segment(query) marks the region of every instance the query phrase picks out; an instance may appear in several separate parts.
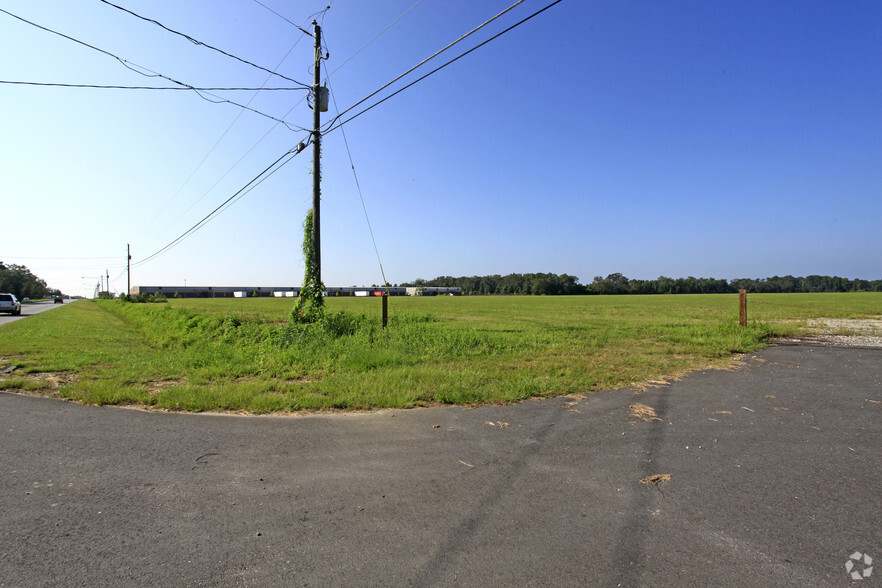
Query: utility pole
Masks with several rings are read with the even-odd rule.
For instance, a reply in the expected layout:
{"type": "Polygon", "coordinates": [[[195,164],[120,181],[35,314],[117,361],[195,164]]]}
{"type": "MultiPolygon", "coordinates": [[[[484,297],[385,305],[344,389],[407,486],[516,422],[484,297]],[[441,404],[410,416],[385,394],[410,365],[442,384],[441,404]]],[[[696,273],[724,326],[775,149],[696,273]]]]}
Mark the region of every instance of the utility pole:
{"type": "Polygon", "coordinates": [[[109,270],[106,269],[106,290],[109,294],[109,270]]]}
{"type": "Polygon", "coordinates": [[[313,236],[314,264],[317,283],[321,285],[321,259],[320,218],[320,144],[321,140],[320,129],[320,108],[321,98],[320,77],[321,49],[321,30],[317,22],[313,20],[314,32],[315,58],[314,71],[313,104],[313,141],[314,147],[313,152],[313,236]]]}
{"type": "Polygon", "coordinates": [[[131,276],[130,272],[131,260],[132,258],[130,252],[130,244],[127,244],[127,290],[126,294],[128,297],[131,293],[131,276]]]}

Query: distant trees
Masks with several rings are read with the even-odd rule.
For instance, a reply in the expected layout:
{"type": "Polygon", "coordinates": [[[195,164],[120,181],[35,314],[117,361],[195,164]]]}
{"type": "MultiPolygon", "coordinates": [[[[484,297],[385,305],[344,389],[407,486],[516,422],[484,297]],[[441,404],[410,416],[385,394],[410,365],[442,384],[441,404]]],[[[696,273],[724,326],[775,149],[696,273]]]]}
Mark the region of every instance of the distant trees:
{"type": "Polygon", "coordinates": [[[60,291],[49,289],[46,282],[31,273],[25,266],[12,264],[6,265],[0,260],[0,292],[11,293],[15,295],[17,299],[30,298],[43,298],[48,296],[61,295],[60,291]]]}
{"type": "Polygon", "coordinates": [[[804,277],[780,276],[759,279],[741,278],[728,281],[724,279],[685,277],[676,279],[664,276],[651,280],[630,279],[620,273],[614,273],[605,277],[595,276],[589,285],[581,285],[577,277],[566,274],[532,273],[519,274],[460,277],[442,276],[430,280],[418,279],[401,286],[461,287],[465,295],[506,295],[649,294],[728,293],[737,293],[741,288],[753,293],[825,292],[882,291],[882,280],[871,281],[860,279],[851,280],[847,278],[812,275],[804,277]]]}
{"type": "Polygon", "coordinates": [[[882,291],[882,280],[875,280],[871,281],[860,279],[851,280],[847,278],[832,276],[809,275],[805,277],[795,277],[788,275],[783,277],[775,276],[763,279],[738,279],[731,282],[735,289],[745,289],[751,292],[765,293],[810,292],[831,292],[882,291]]]}
{"type": "Polygon", "coordinates": [[[543,295],[586,294],[585,286],[579,285],[577,277],[565,274],[559,275],[548,273],[530,273],[528,274],[519,274],[461,277],[441,276],[431,280],[418,279],[401,286],[409,286],[462,287],[464,295],[543,295]]]}

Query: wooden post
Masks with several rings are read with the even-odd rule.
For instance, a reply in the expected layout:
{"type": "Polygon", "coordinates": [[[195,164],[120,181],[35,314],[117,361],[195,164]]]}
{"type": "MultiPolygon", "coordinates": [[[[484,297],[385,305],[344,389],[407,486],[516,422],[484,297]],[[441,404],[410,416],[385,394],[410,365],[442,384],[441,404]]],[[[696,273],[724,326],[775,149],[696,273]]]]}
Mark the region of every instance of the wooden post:
{"type": "Polygon", "coordinates": [[[746,328],[747,322],[747,305],[746,290],[742,289],[739,292],[739,325],[746,328]]]}
{"type": "Polygon", "coordinates": [[[382,297],[382,327],[386,329],[388,318],[388,294],[384,293],[382,297]]]}

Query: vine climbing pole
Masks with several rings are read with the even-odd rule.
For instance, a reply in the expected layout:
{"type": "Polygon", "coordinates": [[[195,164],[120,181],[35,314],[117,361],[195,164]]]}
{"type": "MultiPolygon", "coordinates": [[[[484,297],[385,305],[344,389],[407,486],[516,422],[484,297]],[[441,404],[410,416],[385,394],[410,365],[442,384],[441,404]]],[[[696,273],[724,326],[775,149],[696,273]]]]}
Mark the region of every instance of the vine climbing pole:
{"type": "Polygon", "coordinates": [[[321,42],[321,27],[313,20],[314,32],[315,62],[314,67],[313,106],[313,129],[312,133],[313,145],[313,213],[312,217],[313,249],[314,258],[313,265],[315,282],[321,285],[321,250],[320,227],[320,187],[321,177],[320,160],[321,146],[320,117],[322,98],[322,89],[320,85],[320,65],[322,57],[321,42]]]}
{"type": "Polygon", "coordinates": [[[320,86],[320,65],[322,57],[321,46],[321,30],[317,23],[313,21],[314,30],[315,50],[313,97],[313,124],[312,139],[314,148],[313,157],[313,208],[308,212],[304,225],[304,240],[302,249],[305,269],[299,303],[292,313],[292,319],[303,322],[314,322],[323,316],[323,301],[324,287],[321,278],[320,215],[320,195],[321,169],[320,165],[321,149],[320,112],[327,109],[327,90],[320,86]]]}

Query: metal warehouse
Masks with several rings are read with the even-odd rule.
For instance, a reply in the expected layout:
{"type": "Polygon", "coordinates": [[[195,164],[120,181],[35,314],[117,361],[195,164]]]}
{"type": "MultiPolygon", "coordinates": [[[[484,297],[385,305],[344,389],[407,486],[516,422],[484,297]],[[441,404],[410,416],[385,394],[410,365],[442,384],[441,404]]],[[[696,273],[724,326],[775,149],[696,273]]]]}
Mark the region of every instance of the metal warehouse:
{"type": "MultiPolygon", "coordinates": [[[[131,295],[162,295],[168,298],[233,298],[256,297],[299,297],[301,287],[207,287],[185,286],[132,286],[131,295]]],[[[415,288],[370,286],[372,287],[328,287],[325,291],[325,296],[333,297],[346,296],[380,296],[387,294],[393,296],[405,296],[462,295],[462,288],[420,287],[415,288]]]]}

